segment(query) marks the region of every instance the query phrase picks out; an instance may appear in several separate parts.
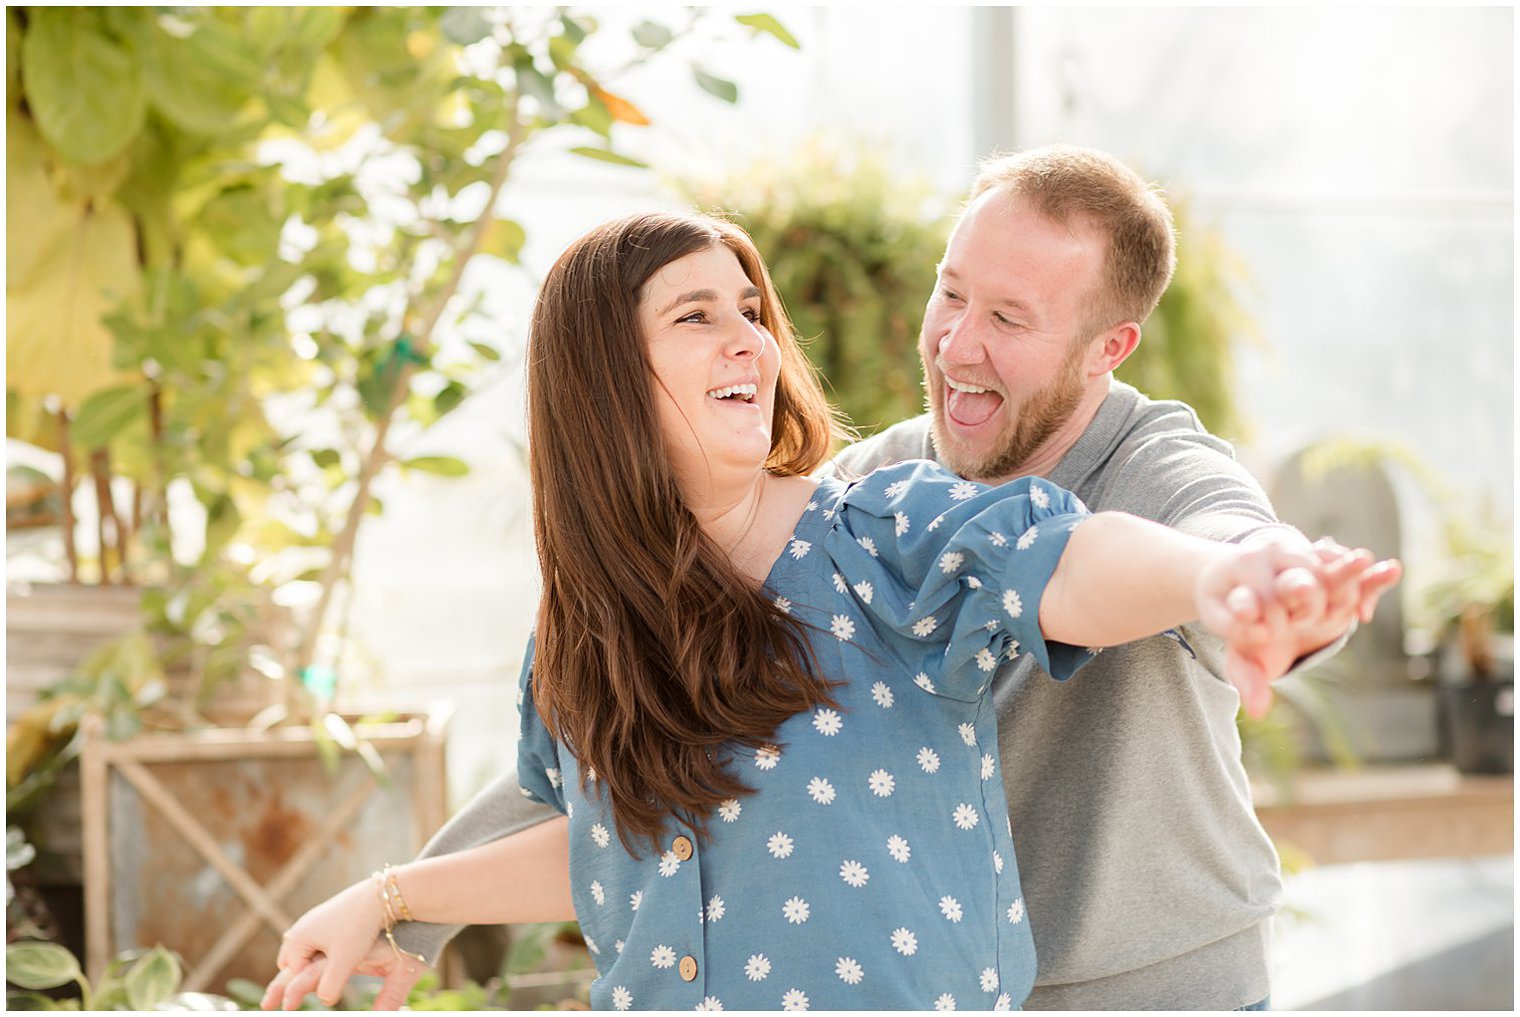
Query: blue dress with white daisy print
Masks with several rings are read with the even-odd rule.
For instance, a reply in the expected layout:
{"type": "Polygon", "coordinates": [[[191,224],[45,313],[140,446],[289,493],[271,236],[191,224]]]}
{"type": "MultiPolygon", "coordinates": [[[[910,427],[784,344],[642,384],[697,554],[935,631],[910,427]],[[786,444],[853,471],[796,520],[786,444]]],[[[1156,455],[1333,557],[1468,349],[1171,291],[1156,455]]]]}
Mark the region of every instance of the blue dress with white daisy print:
{"type": "Polygon", "coordinates": [[[962,480],[921,459],[884,468],[849,486],[825,478],[765,584],[778,606],[806,623],[820,669],[845,683],[834,691],[841,706],[793,715],[759,751],[735,747],[728,758],[757,793],[720,804],[705,842],[672,821],[659,854],[635,858],[624,850],[593,776],[583,790],[578,762],[551,739],[532,705],[528,661],[523,673],[519,776],[524,793],[569,815],[570,869],[575,910],[599,973],[590,995],[598,1009],[1007,1009],[1023,1001],[1033,982],[1036,960],[1019,884],[998,759],[996,721],[988,689],[1000,659],[1031,652],[1050,675],[1065,679],[1091,657],[1090,651],[1043,641],[1038,623],[1040,598],[1073,529],[1087,511],[1073,495],[1036,477],[993,488],[962,480]]]}

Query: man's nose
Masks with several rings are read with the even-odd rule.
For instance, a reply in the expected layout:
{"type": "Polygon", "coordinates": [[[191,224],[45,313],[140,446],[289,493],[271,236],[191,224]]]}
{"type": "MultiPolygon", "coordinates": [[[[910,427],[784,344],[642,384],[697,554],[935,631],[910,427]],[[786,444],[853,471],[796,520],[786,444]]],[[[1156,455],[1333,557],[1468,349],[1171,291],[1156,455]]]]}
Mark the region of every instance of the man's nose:
{"type": "Polygon", "coordinates": [[[975,329],[971,324],[969,314],[963,311],[940,324],[941,333],[937,340],[937,353],[940,360],[947,363],[964,364],[980,363],[984,358],[984,351],[975,329]]]}

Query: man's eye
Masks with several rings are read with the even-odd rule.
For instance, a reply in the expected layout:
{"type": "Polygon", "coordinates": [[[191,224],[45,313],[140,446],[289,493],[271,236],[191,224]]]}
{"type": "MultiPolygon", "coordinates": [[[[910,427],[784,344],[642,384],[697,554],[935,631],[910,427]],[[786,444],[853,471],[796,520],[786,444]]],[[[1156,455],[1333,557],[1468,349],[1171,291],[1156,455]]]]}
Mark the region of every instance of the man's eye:
{"type": "Polygon", "coordinates": [[[942,287],[940,292],[942,297],[947,300],[957,302],[961,301],[960,295],[956,292],[942,287]]]}

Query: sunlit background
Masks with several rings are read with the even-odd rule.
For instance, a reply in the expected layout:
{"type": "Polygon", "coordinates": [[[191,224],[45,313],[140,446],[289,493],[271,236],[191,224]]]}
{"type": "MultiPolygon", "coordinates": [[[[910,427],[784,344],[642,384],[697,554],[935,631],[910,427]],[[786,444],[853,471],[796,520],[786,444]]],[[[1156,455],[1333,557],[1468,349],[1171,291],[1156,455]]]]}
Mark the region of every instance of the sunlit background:
{"type": "MultiPolygon", "coordinates": [[[[537,598],[524,446],[521,356],[532,295],[547,266],[569,241],[608,216],[711,204],[744,213],[832,387],[867,431],[913,412],[918,403],[913,331],[865,350],[829,340],[843,323],[806,317],[804,289],[831,259],[814,238],[787,246],[789,220],[765,221],[758,208],[816,196],[846,221],[838,235],[915,253],[847,291],[849,313],[868,317],[877,307],[922,306],[943,235],[984,154],[1062,141],[1108,149],[1162,187],[1180,212],[1179,290],[1220,306],[1195,387],[1165,391],[1186,364],[1135,379],[1154,394],[1213,400],[1204,420],[1228,437],[1289,519],[1408,559],[1412,572],[1368,656],[1386,694],[1352,680],[1339,701],[1353,752],[1365,767],[1418,765],[1442,751],[1432,663],[1440,621],[1423,590],[1470,567],[1448,555],[1453,526],[1482,549],[1503,546],[1512,591],[1514,459],[1514,25],[1510,9],[1137,8],[767,7],[797,45],[719,17],[692,28],[674,9],[587,9],[601,27],[585,44],[587,65],[635,65],[601,82],[648,118],[650,127],[616,124],[606,144],[590,132],[545,132],[519,153],[496,211],[524,230],[518,265],[490,257],[472,262],[456,298],[480,312],[439,327],[441,348],[481,343],[496,351],[465,402],[425,432],[398,431],[391,444],[398,458],[453,457],[468,463],[468,475],[384,474],[374,489],[385,510],[361,529],[339,624],[323,637],[341,678],[339,704],[453,704],[448,754],[451,807],[514,763],[516,677],[537,598]],[[1331,499],[1305,491],[1326,468],[1365,469],[1371,463],[1393,497],[1360,474],[1331,499]],[[676,35],[659,59],[638,65],[638,31],[676,35]],[[646,166],[619,165],[568,151],[603,146],[646,166]]],[[[1513,855],[1473,854],[1456,830],[1444,860],[1356,861],[1314,867],[1289,845],[1289,907],[1279,925],[1273,1001],[1278,1008],[1509,1008],[1513,999],[1513,855]]],[[[412,174],[405,158],[376,157],[378,133],[364,130],[320,155],[294,142],[267,142],[261,154],[289,176],[316,181],[344,166],[380,193],[412,174]]],[[[1292,738],[1309,763],[1339,758],[1333,742],[1290,717],[1261,735],[1260,776],[1270,786],[1273,739],[1292,738]]],[[[309,442],[337,432],[337,423],[293,400],[280,422],[309,442]]],[[[50,578],[50,549],[29,547],[9,557],[10,578],[50,578]]],[[[474,219],[489,189],[473,185],[454,196],[456,218],[474,219]]],[[[317,330],[316,312],[286,299],[292,331],[317,330]]],[[[1191,321],[1181,312],[1146,332],[1157,345],[1191,321]]],[[[281,238],[288,250],[308,250],[318,240],[292,225],[281,238]]],[[[204,512],[185,486],[169,493],[176,512],[204,512]]],[[[12,445],[10,462],[50,463],[12,445]]],[[[176,554],[189,561],[200,549],[190,536],[176,554]]],[[[1512,681],[1512,636],[1499,641],[1512,681]]],[[[1512,632],[1512,592],[1499,628],[1512,632]]]]}

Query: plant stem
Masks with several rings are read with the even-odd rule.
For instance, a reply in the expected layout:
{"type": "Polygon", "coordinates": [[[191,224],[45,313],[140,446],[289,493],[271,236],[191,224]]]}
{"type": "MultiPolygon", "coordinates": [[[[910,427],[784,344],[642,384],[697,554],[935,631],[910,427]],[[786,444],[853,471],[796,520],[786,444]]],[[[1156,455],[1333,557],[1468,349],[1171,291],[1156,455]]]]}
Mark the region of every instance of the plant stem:
{"type": "Polygon", "coordinates": [[[75,540],[75,519],[72,506],[72,498],[75,482],[72,457],[70,453],[70,423],[67,411],[61,407],[57,412],[60,452],[63,469],[62,489],[61,493],[62,533],[69,570],[68,581],[76,585],[80,583],[78,552],[75,540]]]}
{"type": "MultiPolygon", "coordinates": [[[[395,412],[402,402],[416,365],[408,360],[402,363],[394,383],[386,410],[378,418],[370,450],[361,463],[354,496],[348,510],[343,528],[334,543],[332,554],[319,581],[320,591],[317,603],[306,622],[297,651],[296,675],[300,675],[314,661],[317,641],[337,585],[347,579],[358,530],[368,505],[373,481],[390,457],[385,443],[395,412]]],[[[528,131],[518,116],[515,104],[511,111],[511,126],[507,144],[497,157],[498,165],[484,209],[461,248],[456,253],[452,272],[417,331],[417,351],[424,356],[431,347],[433,333],[448,303],[456,293],[467,264],[481,249],[488,229],[494,218],[497,199],[508,178],[511,164],[528,131]]],[[[287,700],[294,713],[294,693],[293,689],[287,700]]]]}
{"type": "Polygon", "coordinates": [[[121,523],[116,515],[110,487],[109,465],[106,450],[98,449],[90,454],[91,471],[93,476],[97,505],[97,529],[99,552],[100,585],[111,585],[111,545],[107,540],[108,521],[117,546],[117,561],[121,561],[121,523]]]}

